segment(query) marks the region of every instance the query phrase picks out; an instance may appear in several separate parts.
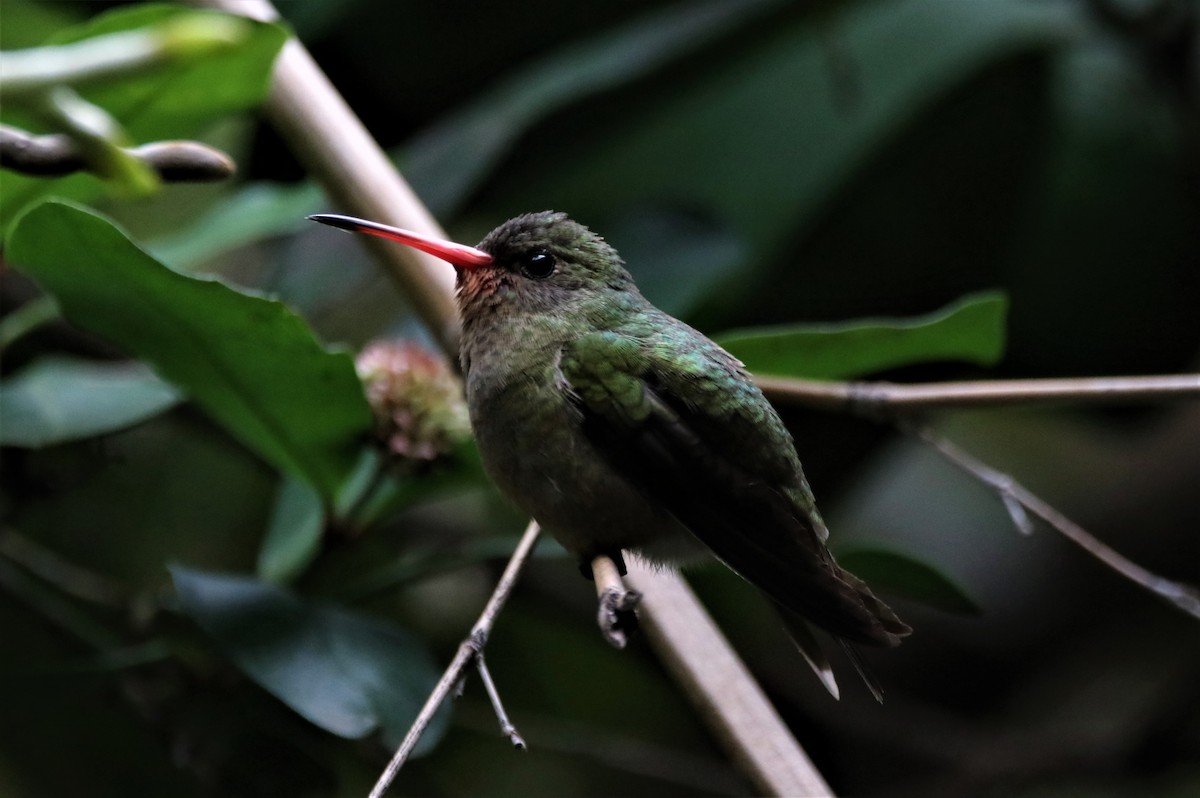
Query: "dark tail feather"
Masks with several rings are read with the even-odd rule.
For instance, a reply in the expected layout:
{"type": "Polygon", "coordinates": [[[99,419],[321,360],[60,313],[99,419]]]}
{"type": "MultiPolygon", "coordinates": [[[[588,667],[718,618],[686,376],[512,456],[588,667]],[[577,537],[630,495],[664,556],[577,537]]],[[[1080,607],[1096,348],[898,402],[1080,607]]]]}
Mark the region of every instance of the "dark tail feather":
{"type": "Polygon", "coordinates": [[[879,704],[883,704],[883,692],[881,684],[863,659],[860,653],[854,644],[842,638],[837,638],[849,660],[861,678],[879,704]]]}
{"type": "Polygon", "coordinates": [[[838,568],[839,577],[855,590],[859,599],[876,620],[881,631],[874,643],[893,648],[912,632],[911,627],[900,619],[890,608],[875,596],[865,582],[849,572],[838,568]]]}
{"type": "Polygon", "coordinates": [[[812,669],[814,673],[835,700],[840,700],[840,691],[830,663],[808,624],[801,616],[776,604],[785,629],[801,655],[812,669]]]}
{"type": "MultiPolygon", "coordinates": [[[[840,690],[831,665],[807,621],[800,615],[776,604],[779,614],[790,637],[800,653],[821,682],[836,700],[840,698],[840,690]]],[[[853,642],[835,636],[850,662],[867,688],[879,703],[883,704],[883,690],[880,683],[863,658],[853,642]]]]}

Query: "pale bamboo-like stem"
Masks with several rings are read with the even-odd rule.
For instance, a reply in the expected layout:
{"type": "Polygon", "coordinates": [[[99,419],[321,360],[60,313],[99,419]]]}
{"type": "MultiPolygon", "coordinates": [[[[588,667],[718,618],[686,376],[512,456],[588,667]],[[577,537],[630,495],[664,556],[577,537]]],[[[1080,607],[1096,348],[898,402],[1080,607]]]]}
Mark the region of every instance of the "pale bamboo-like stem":
{"type": "Polygon", "coordinates": [[[1200,398],[1200,374],[1146,376],[1028,379],[910,384],[897,384],[878,382],[831,382],[761,375],[755,375],[755,381],[772,402],[875,415],[909,411],[978,407],[1030,403],[1107,403],[1200,398]]]}
{"type": "MultiPolygon", "coordinates": [[[[266,109],[270,118],[332,198],[347,212],[442,238],[444,234],[298,41],[291,39],[276,62],[274,81],[266,109]]],[[[668,588],[644,605],[644,621],[670,633],[651,636],[660,657],[698,700],[696,705],[714,727],[738,730],[721,739],[737,762],[754,761],[754,749],[782,734],[789,739],[772,743],[773,759],[759,763],[771,773],[768,781],[752,770],[751,775],[766,791],[784,795],[804,795],[812,784],[825,784],[768,702],[735,705],[724,698],[731,689],[752,689],[741,683],[751,678],[692,593],[668,588]],[[693,683],[688,671],[708,671],[712,678],[693,683]],[[696,618],[707,622],[688,629],[696,618]]],[[[454,309],[452,275],[444,263],[410,249],[370,238],[376,255],[404,289],[414,307],[448,352],[456,348],[458,324],[454,309]]],[[[196,0],[206,5],[266,20],[277,19],[277,13],[267,0],[196,0]]],[[[372,795],[381,795],[400,768],[399,751],[372,795]]],[[[657,592],[666,575],[645,574],[639,581],[647,595],[657,592]]],[[[525,561],[516,561],[520,546],[509,565],[514,581],[525,561]]],[[[461,669],[469,659],[461,650],[450,667],[461,669]]]]}
{"type": "Polygon", "coordinates": [[[770,702],[682,578],[672,571],[655,571],[631,557],[625,581],[642,593],[642,626],[649,639],[717,737],[762,794],[784,796],[832,796],[830,788],[775,711],[770,702]]]}
{"type": "MultiPolygon", "coordinates": [[[[274,78],[265,106],[268,117],[336,206],[354,215],[443,239],[445,233],[299,41],[293,37],[288,40],[277,59],[274,78]]],[[[359,239],[395,281],[419,317],[449,354],[456,350],[459,326],[454,301],[454,272],[445,262],[410,247],[399,246],[365,235],[359,239]]],[[[192,0],[199,4],[265,21],[277,21],[280,15],[267,0],[192,0]]]]}

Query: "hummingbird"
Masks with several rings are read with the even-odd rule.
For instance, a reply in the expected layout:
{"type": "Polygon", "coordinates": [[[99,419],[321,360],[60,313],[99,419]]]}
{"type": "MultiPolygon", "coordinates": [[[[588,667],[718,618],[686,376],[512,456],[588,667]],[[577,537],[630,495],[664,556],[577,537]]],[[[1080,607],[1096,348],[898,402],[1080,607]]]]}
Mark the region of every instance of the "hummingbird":
{"type": "Polygon", "coordinates": [[[589,572],[592,563],[610,560],[624,576],[624,551],[660,566],[674,566],[713,556],[757,588],[775,605],[796,645],[828,690],[838,698],[837,680],[808,625],[813,623],[839,641],[871,692],[882,701],[880,686],[864,665],[855,644],[894,647],[912,631],[864,582],[838,565],[826,545],[829,533],[801,467],[792,437],[743,364],[702,333],[655,307],[640,293],[617,251],[600,236],[559,211],[524,214],[501,224],[473,248],[353,217],[321,213],[308,218],[339,228],[395,240],[441,258],[456,267],[457,301],[461,318],[460,357],[471,424],[486,473],[504,495],[539,522],[589,572]]]}

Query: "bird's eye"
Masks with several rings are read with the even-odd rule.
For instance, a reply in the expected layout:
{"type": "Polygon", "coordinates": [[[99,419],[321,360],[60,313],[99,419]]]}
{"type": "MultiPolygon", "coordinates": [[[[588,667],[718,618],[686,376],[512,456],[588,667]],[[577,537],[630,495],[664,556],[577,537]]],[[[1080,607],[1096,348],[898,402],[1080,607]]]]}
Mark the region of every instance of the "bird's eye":
{"type": "Polygon", "coordinates": [[[521,273],[532,279],[544,279],[554,272],[556,265],[556,260],[551,254],[540,250],[528,254],[522,257],[520,267],[521,273]]]}

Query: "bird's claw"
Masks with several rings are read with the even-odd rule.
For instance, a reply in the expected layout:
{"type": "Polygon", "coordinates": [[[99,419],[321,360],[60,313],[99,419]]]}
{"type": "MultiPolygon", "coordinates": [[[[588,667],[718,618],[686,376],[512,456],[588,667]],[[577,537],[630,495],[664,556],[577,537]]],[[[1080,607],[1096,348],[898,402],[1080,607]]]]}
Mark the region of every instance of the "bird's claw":
{"type": "Polygon", "coordinates": [[[606,589],[599,595],[598,622],[602,634],[608,643],[618,649],[624,649],[629,635],[636,631],[638,624],[636,608],[641,599],[641,594],[636,591],[616,587],[606,589]]]}

